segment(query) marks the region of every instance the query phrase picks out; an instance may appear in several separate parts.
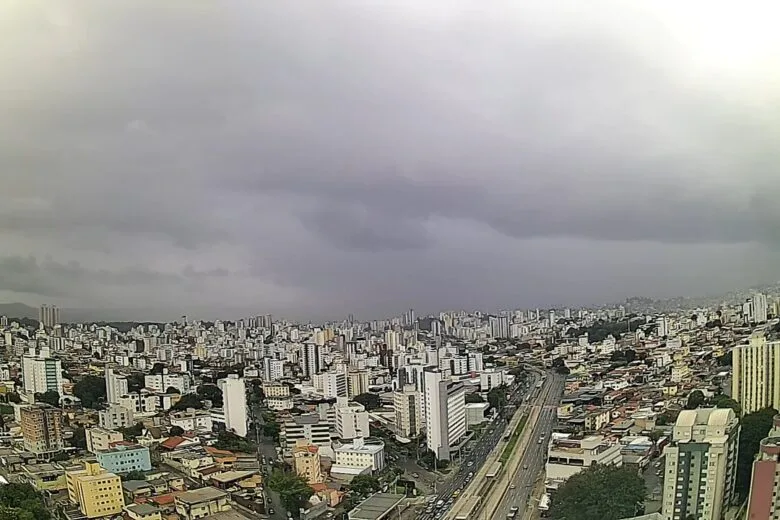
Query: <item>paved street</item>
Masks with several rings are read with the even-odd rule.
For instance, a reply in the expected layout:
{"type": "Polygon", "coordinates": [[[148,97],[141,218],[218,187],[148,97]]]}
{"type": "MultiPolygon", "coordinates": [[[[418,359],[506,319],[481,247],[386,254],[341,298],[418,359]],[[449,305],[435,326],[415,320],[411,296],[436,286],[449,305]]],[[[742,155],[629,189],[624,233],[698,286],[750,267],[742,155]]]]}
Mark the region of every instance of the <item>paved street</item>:
{"type": "MultiPolygon", "coordinates": [[[[484,463],[490,453],[494,450],[501,440],[508,422],[503,417],[499,417],[487,426],[485,434],[471,445],[466,447],[471,450],[464,454],[463,460],[458,469],[457,473],[444,485],[435,498],[434,505],[442,501],[445,505],[430,512],[423,512],[417,517],[421,520],[428,520],[443,517],[452,505],[454,492],[463,490],[484,463]]],[[[527,390],[532,393],[535,384],[539,379],[539,375],[535,372],[529,372],[529,376],[526,382],[513,388],[508,405],[516,407],[521,404],[527,390]]]]}
{"type": "Polygon", "coordinates": [[[522,457],[521,464],[517,472],[510,480],[510,486],[498,509],[490,518],[506,519],[511,507],[518,507],[517,519],[523,518],[526,508],[536,508],[536,502],[529,503],[529,497],[537,479],[542,478],[550,435],[555,425],[557,408],[564,390],[565,382],[565,376],[557,374],[548,375],[550,385],[545,385],[543,390],[542,409],[533,431],[530,441],[522,457]]]}

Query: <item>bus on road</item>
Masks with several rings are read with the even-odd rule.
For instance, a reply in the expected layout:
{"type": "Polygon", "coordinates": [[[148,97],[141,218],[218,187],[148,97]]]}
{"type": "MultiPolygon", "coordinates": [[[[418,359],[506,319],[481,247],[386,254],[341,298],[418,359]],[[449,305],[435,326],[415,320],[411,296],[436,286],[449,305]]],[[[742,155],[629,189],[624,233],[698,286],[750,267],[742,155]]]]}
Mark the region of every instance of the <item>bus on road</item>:
{"type": "Polygon", "coordinates": [[[501,469],[502,463],[498,461],[497,460],[490,468],[487,474],[486,473],[486,478],[493,478],[497,476],[501,469]]]}

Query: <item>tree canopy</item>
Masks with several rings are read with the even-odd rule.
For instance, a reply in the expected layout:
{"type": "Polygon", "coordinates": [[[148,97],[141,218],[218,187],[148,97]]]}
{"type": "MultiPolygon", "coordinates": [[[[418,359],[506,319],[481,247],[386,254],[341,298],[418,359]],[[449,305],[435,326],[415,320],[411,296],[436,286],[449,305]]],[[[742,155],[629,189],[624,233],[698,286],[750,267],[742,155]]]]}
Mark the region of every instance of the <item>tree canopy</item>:
{"type": "Polygon", "coordinates": [[[688,396],[686,404],[686,409],[691,410],[698,408],[705,402],[705,398],[703,393],[699,390],[693,390],[688,396]]]}
{"type": "Polygon", "coordinates": [[[594,465],[568,479],[557,492],[550,508],[551,517],[557,520],[618,520],[635,516],[641,510],[646,494],[645,482],[633,469],[600,465],[594,465]]]}
{"type": "Polygon", "coordinates": [[[364,393],[354,397],[353,400],[361,404],[365,407],[367,411],[370,411],[380,407],[381,402],[378,394],[370,393],[364,393]]]}
{"type": "Polygon", "coordinates": [[[216,385],[212,384],[203,384],[198,387],[196,392],[198,397],[204,400],[210,400],[214,407],[223,407],[223,394],[221,390],[216,385]]]}
{"type": "Polygon", "coordinates": [[[104,378],[91,375],[87,375],[75,384],[73,388],[73,394],[81,400],[81,403],[84,408],[90,408],[94,409],[104,401],[106,397],[106,383],[104,378]]]}
{"type": "Polygon", "coordinates": [[[470,393],[466,394],[465,398],[465,402],[468,403],[484,403],[484,398],[483,400],[482,396],[475,392],[470,393]]]}
{"type": "Polygon", "coordinates": [[[759,450],[760,441],[767,436],[773,425],[773,418],[778,412],[770,407],[742,416],[737,467],[736,490],[743,499],[747,497],[750,487],[752,472],[752,464],[759,450]]]}
{"type": "Polygon", "coordinates": [[[309,486],[305,479],[293,473],[275,470],[268,480],[268,487],[279,494],[283,505],[294,517],[298,517],[300,508],[305,506],[309,499],[314,493],[313,489],[309,486]]]}
{"type": "Polygon", "coordinates": [[[217,441],[214,445],[215,448],[222,450],[247,453],[255,453],[257,449],[256,444],[229,431],[221,431],[218,435],[217,441]]]}
{"type": "Polygon", "coordinates": [[[710,404],[718,408],[731,408],[734,412],[737,417],[741,416],[742,411],[741,406],[737,401],[723,394],[717,394],[710,400],[710,404]]]}
{"type": "Polygon", "coordinates": [[[121,476],[121,480],[125,481],[138,480],[142,481],[146,480],[146,474],[142,471],[135,470],[125,474],[121,476]]]}
{"type": "Polygon", "coordinates": [[[6,485],[0,486],[0,520],[48,520],[52,517],[44,504],[41,495],[36,491],[34,487],[28,484],[21,484],[11,483],[6,485]]]}
{"type": "Polygon", "coordinates": [[[500,410],[506,405],[506,388],[503,384],[501,386],[493,388],[488,392],[488,402],[493,409],[500,410]]]}
{"type": "Polygon", "coordinates": [[[73,435],[69,442],[72,446],[83,450],[87,450],[86,433],[84,427],[74,428],[73,435]]]}
{"type": "Polygon", "coordinates": [[[34,397],[36,402],[48,404],[54,407],[60,407],[60,397],[59,393],[55,390],[49,390],[43,393],[36,393],[34,397]]]}
{"type": "Polygon", "coordinates": [[[349,485],[349,489],[355,494],[361,497],[366,497],[381,490],[381,484],[378,478],[371,475],[358,475],[352,479],[349,485]]]}
{"type": "Polygon", "coordinates": [[[183,395],[170,409],[172,411],[187,410],[188,408],[199,409],[203,408],[204,404],[200,398],[196,394],[192,393],[188,393],[183,395]]]}
{"type": "Polygon", "coordinates": [[[175,425],[170,428],[169,433],[170,436],[180,436],[184,433],[184,429],[179,426],[175,425]]]}

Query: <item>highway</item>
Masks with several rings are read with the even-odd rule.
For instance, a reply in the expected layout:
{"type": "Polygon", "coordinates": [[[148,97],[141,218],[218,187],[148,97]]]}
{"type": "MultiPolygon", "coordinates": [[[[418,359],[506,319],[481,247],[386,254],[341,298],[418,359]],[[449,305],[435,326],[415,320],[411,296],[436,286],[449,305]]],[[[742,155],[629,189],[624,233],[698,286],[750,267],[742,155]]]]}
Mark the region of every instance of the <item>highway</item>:
{"type": "Polygon", "coordinates": [[[555,373],[551,373],[548,377],[548,384],[543,387],[541,404],[542,408],[532,434],[531,439],[522,457],[521,463],[515,475],[511,476],[510,485],[504,497],[492,518],[506,519],[512,507],[518,507],[517,520],[522,519],[526,513],[526,509],[538,507],[535,502],[529,503],[530,494],[537,480],[541,476],[544,469],[551,432],[555,426],[557,409],[564,390],[566,376],[555,373]]]}
{"type": "MultiPolygon", "coordinates": [[[[435,507],[422,512],[417,518],[421,520],[431,520],[443,517],[451,507],[454,502],[453,493],[462,491],[474,477],[485,462],[487,458],[500,442],[508,423],[505,417],[500,416],[486,426],[487,433],[475,442],[467,446],[461,463],[455,475],[450,478],[439,491],[431,505],[435,507]],[[444,502],[444,506],[436,508],[435,505],[440,502],[444,502]]],[[[540,374],[534,371],[529,371],[529,376],[524,383],[514,385],[509,401],[505,409],[515,410],[521,403],[527,392],[533,392],[535,383],[540,379],[540,374]]]]}

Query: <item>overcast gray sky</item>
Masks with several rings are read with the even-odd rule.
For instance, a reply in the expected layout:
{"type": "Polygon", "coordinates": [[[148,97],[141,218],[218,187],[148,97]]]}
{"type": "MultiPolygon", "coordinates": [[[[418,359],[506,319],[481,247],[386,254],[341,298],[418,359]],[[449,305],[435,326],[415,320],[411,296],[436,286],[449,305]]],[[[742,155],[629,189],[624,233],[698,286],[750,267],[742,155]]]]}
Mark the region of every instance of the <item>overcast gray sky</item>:
{"type": "Polygon", "coordinates": [[[710,293],[778,278],[780,129],[780,36],[775,27],[780,7],[771,2],[572,0],[525,2],[492,0],[296,1],[216,0],[5,0],[0,13],[0,301],[123,309],[123,316],[191,313],[221,316],[228,308],[300,318],[381,317],[404,311],[566,305],[612,301],[634,295],[658,297],[710,293]]]}

